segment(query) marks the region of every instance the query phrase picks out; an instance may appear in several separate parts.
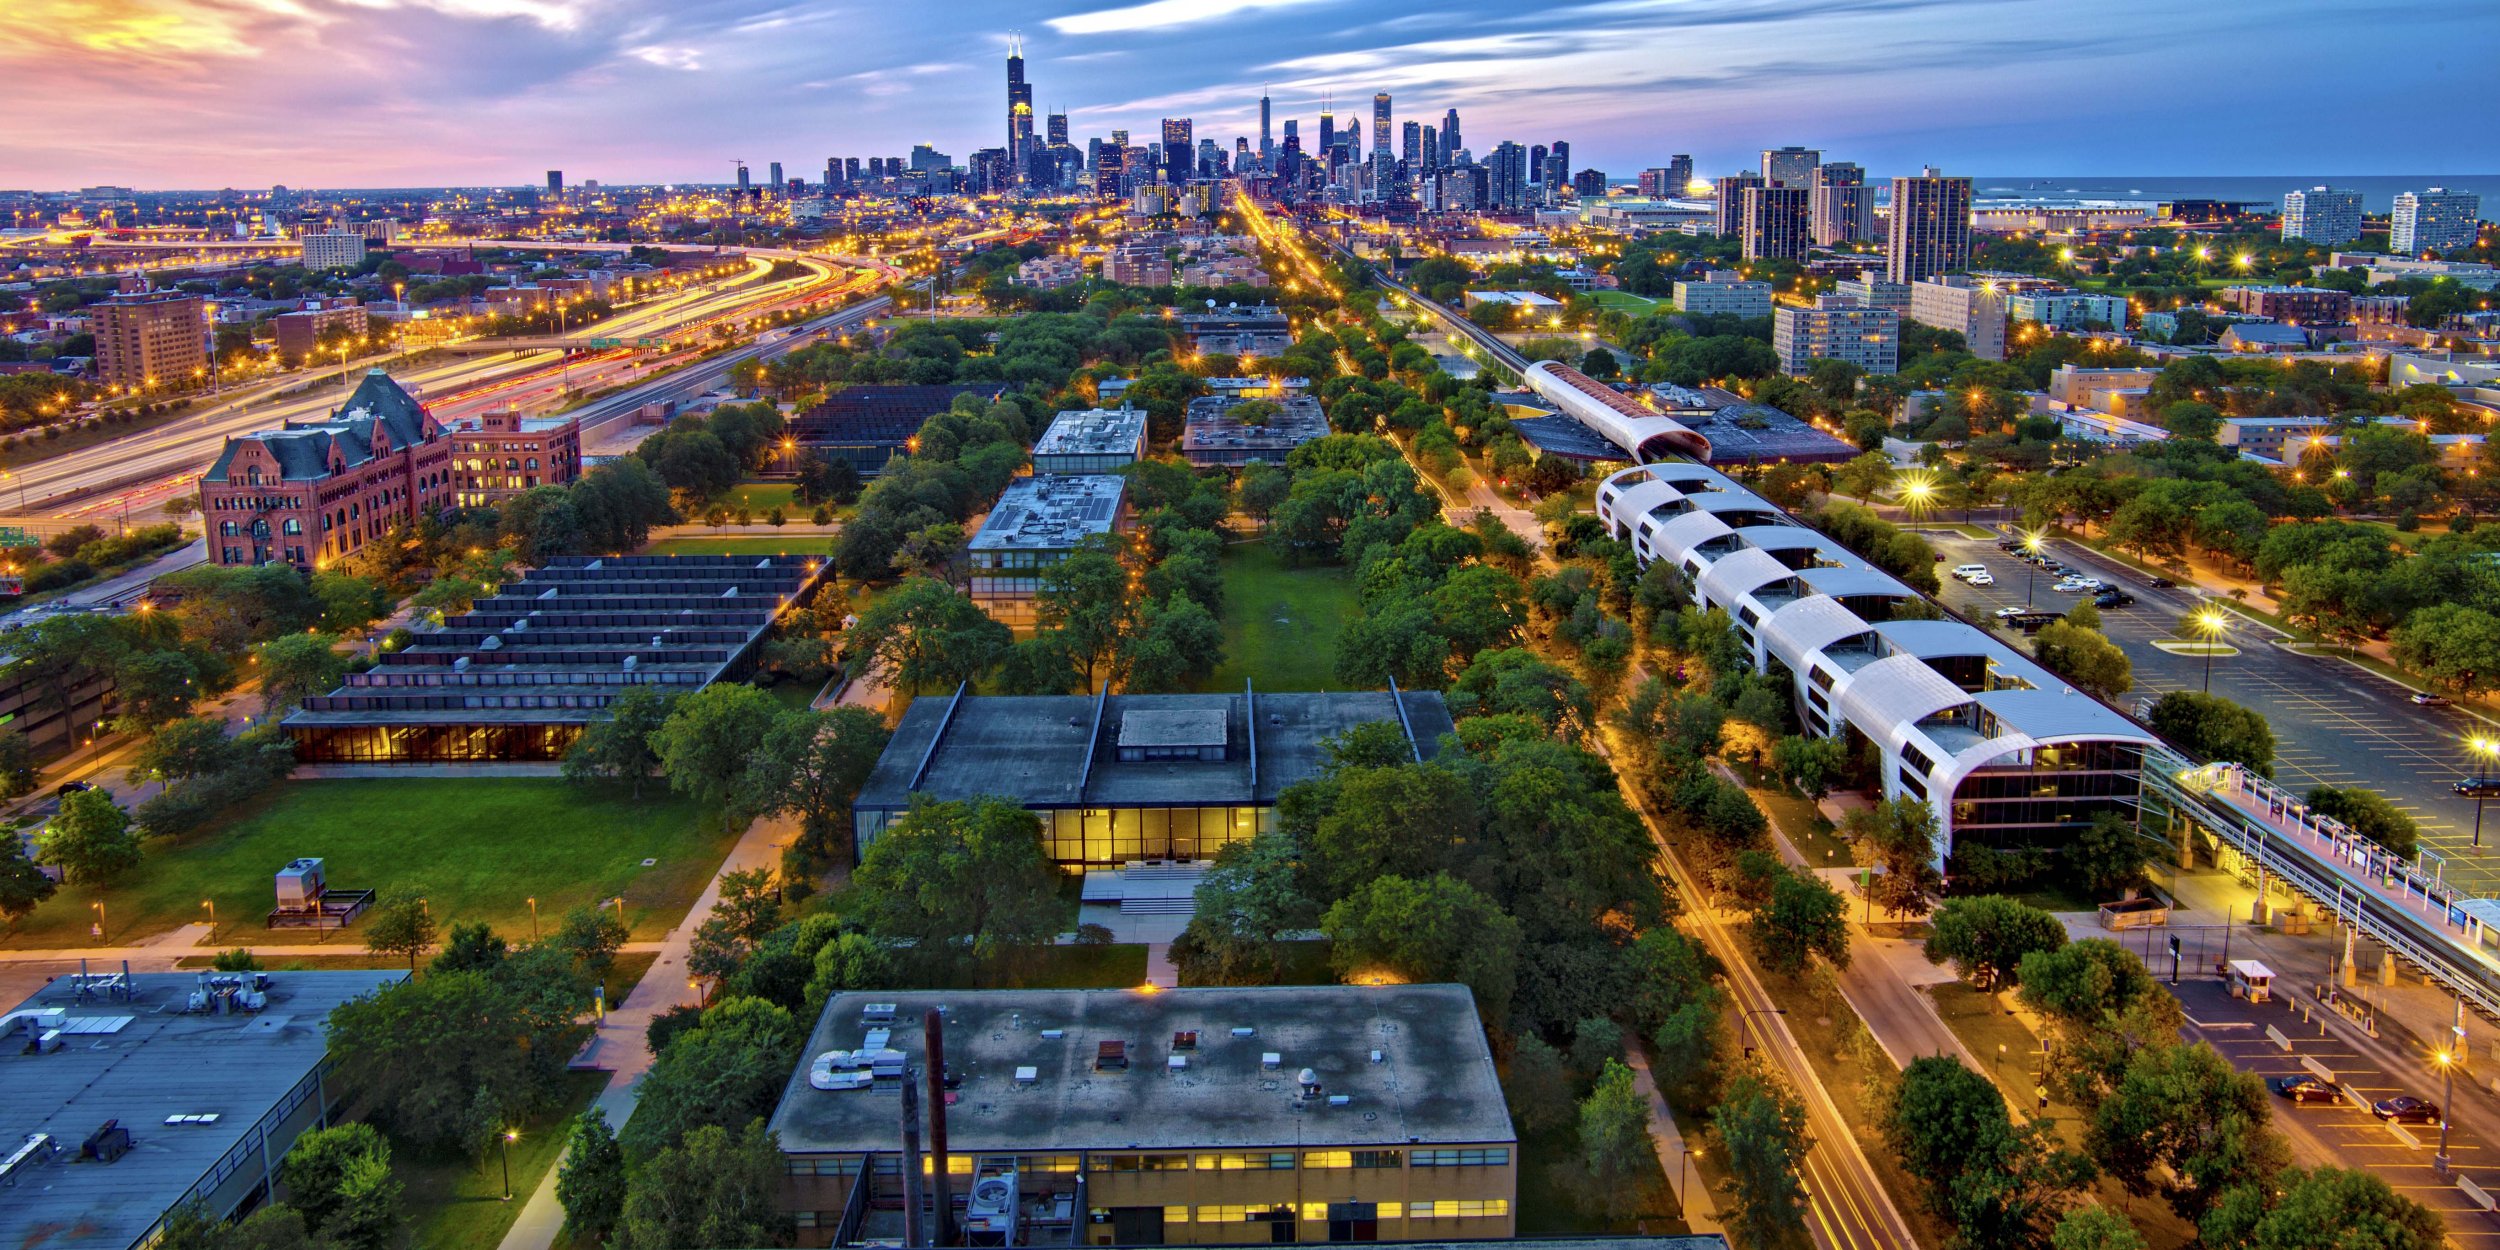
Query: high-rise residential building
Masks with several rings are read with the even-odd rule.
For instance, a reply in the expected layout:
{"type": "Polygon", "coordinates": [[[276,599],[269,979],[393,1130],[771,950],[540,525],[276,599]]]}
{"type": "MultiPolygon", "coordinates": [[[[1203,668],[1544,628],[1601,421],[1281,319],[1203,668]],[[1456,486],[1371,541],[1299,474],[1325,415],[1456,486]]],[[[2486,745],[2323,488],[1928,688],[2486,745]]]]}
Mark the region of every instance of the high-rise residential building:
{"type": "Polygon", "coordinates": [[[768,189],[776,195],[781,194],[786,185],[781,162],[775,161],[769,164],[769,174],[768,189]]]}
{"type": "Polygon", "coordinates": [[[562,170],[547,170],[546,174],[547,192],[550,196],[561,197],[564,191],[564,176],[562,170]]]}
{"type": "Polygon", "coordinates": [[[1194,175],[1194,161],[1195,147],[1192,137],[1192,121],[1188,118],[1166,118],[1161,120],[1161,127],[1165,180],[1174,185],[1186,184],[1194,175]]]}
{"type": "MultiPolygon", "coordinates": [[[[1899,341],[1898,315],[1886,308],[1864,306],[1841,296],[1826,294],[1811,308],[1785,306],[1774,310],[1773,345],[1783,372],[1791,376],[1804,376],[1816,360],[1837,360],[1855,365],[1870,375],[1897,373],[1899,341]]],[[[1774,193],[1792,188],[1769,188],[1774,193]]]]}
{"type": "Polygon", "coordinates": [[[1505,141],[1496,146],[1487,159],[1486,207],[1498,210],[1516,209],[1524,205],[1527,197],[1527,151],[1514,141],[1505,141]]]}
{"type": "Polygon", "coordinates": [[[1767,282],[1749,280],[1735,270],[1709,270],[1700,282],[1683,281],[1675,284],[1673,303],[1677,311],[1698,314],[1723,314],[1751,318],[1771,315],[1773,287],[1767,282]]]}
{"type": "Polygon", "coordinates": [[[735,177],[737,194],[741,199],[748,196],[752,189],[752,184],[749,170],[744,161],[737,161],[736,166],[735,177]]]}
{"type": "Polygon", "coordinates": [[[1637,176],[1637,191],[1644,197],[1659,198],[1682,194],[1683,187],[1671,181],[1671,174],[1668,167],[1646,167],[1637,176]]]}
{"type": "Polygon", "coordinates": [[[1793,185],[1758,185],[1744,187],[1741,196],[1742,217],[1741,234],[1744,259],[1802,259],[1807,253],[1810,237],[1810,188],[1793,185]]]}
{"type": "Polygon", "coordinates": [[[860,158],[854,157],[844,158],[843,166],[844,170],[843,182],[846,187],[858,184],[862,178],[862,164],[860,158]]]}
{"type": "Polygon", "coordinates": [[[1418,184],[1428,184],[1431,180],[1430,175],[1443,165],[1438,129],[1432,126],[1425,125],[1420,127],[1421,133],[1420,162],[1413,173],[1418,184]]]}
{"type": "Polygon", "coordinates": [[[1743,221],[1743,194],[1746,189],[1763,185],[1763,178],[1751,171],[1744,171],[1716,179],[1713,184],[1716,196],[1712,226],[1712,232],[1723,237],[1739,235],[1743,221]]]}
{"type": "MultiPolygon", "coordinates": [[[[198,295],[162,292],[115,298],[86,308],[94,338],[98,376],[105,384],[131,390],[186,385],[203,375],[208,362],[206,301],[198,295]]],[[[361,253],[361,237],[354,237],[361,253]]]]}
{"type": "Polygon", "coordinates": [[[1694,172],[1692,157],[1687,154],[1676,154],[1671,156],[1666,168],[1668,177],[1669,189],[1665,195],[1688,195],[1694,172]]]}
{"type": "Polygon", "coordinates": [[[1272,171],[1274,167],[1274,152],[1271,123],[1271,98],[1263,92],[1259,100],[1259,139],[1258,156],[1262,165],[1272,171]]]}
{"type": "Polygon", "coordinates": [[[916,172],[928,173],[948,168],[951,164],[951,158],[937,151],[932,144],[922,143],[913,146],[909,156],[909,168],[916,172]]]}
{"type": "Polygon", "coordinates": [[[1033,150],[1033,113],[1031,88],[1025,77],[1025,63],[1021,51],[1021,36],[1011,36],[1006,66],[1008,119],[1008,137],[1007,148],[1010,168],[1020,181],[1030,167],[1033,150]]]}
{"type": "Polygon", "coordinates": [[[1548,148],[1542,144],[1530,145],[1527,165],[1528,181],[1533,185],[1543,186],[1544,182],[1544,173],[1548,160],[1548,148]]]}
{"type": "Polygon", "coordinates": [[[1820,162],[1820,151],[1794,146],[1762,151],[1760,161],[1760,176],[1765,183],[1772,186],[1808,187],[1812,185],[1813,171],[1820,162]]]}
{"type": "Polygon", "coordinates": [[[363,235],[349,231],[334,230],[306,234],[301,238],[303,267],[315,271],[334,268],[361,266],[366,258],[366,240],[363,235]]]}
{"type": "Polygon", "coordinates": [[[1446,165],[1456,162],[1457,155],[1463,148],[1459,112],[1453,107],[1446,111],[1440,134],[1440,148],[1442,163],[1446,165]]]}
{"type": "Polygon", "coordinates": [[[1411,176],[1423,168],[1422,164],[1424,127],[1418,121],[1410,120],[1402,124],[1400,138],[1400,158],[1405,164],[1411,176]]]}
{"type": "Polygon", "coordinates": [[[2480,196],[2475,193],[2432,187],[2422,192],[2402,192],[2394,198],[2390,242],[2391,250],[2401,255],[2442,253],[2472,246],[2479,231],[2480,196]]]}
{"type": "Polygon", "coordinates": [[[1602,170],[1585,168],[1572,175],[1572,188],[1576,196],[1585,199],[1601,197],[1607,193],[1608,188],[1606,176],[1602,170]]]}
{"type": "Polygon", "coordinates": [[[1887,277],[1894,282],[1910,283],[1966,267],[1970,250],[1972,183],[1968,177],[1946,177],[1932,165],[1914,177],[1893,178],[1887,245],[1887,277]]]}
{"type": "Polygon", "coordinates": [[[1392,96],[1386,91],[1375,94],[1373,98],[1372,142],[1375,153],[1388,150],[1391,144],[1392,96]]]}
{"type": "Polygon", "coordinates": [[[2007,295],[1996,283],[1959,275],[1933,276],[1909,283],[1909,312],[1911,319],[1934,328],[1962,334],[1969,353],[1985,360],[2005,359],[2007,312],[2007,295]]]}
{"type": "Polygon", "coordinates": [[[2362,192],[2320,185],[2310,189],[2290,191],[2284,195],[2281,237],[2286,241],[2299,240],[2323,246],[2337,246],[2358,240],[2361,232],[2363,201],[2362,192]]]}
{"type": "Polygon", "coordinates": [[[1812,239],[1818,245],[1835,246],[1867,240],[1872,234],[1872,192],[1865,184],[1863,167],[1853,163],[1835,162],[1817,165],[1813,176],[1812,239]]]}
{"type": "Polygon", "coordinates": [[[1570,146],[1568,141],[1558,140],[1549,146],[1547,159],[1543,173],[1547,186],[1558,190],[1571,184],[1570,146]]]}

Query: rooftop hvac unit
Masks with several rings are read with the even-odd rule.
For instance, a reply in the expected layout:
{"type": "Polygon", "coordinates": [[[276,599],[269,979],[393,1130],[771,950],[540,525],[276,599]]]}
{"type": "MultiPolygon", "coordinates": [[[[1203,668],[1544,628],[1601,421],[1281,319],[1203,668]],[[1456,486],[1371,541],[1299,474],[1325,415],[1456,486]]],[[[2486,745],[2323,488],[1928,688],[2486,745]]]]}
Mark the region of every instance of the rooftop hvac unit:
{"type": "Polygon", "coordinates": [[[967,1204],[965,1227],[968,1233],[1004,1236],[1013,1232],[1018,1199],[1018,1181],[1016,1172],[1009,1171],[982,1177],[975,1182],[967,1204]]]}
{"type": "Polygon", "coordinates": [[[132,1135],[128,1129],[120,1126],[117,1119],[109,1119],[86,1139],[81,1148],[81,1157],[103,1163],[112,1163],[130,1151],[133,1145],[132,1135]]]}
{"type": "Polygon", "coordinates": [[[277,908],[282,911],[316,911],[326,888],[324,861],[317,857],[295,859],[275,875],[275,893],[277,908]]]}

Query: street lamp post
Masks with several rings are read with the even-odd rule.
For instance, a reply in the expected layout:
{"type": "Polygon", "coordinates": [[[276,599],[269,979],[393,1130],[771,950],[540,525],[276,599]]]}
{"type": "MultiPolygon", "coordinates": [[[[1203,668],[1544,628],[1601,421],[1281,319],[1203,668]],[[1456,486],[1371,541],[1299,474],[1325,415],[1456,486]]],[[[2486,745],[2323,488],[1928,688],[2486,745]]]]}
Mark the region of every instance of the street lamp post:
{"type": "Polygon", "coordinates": [[[2484,735],[2478,735],[2468,740],[2468,747],[2476,760],[2476,777],[2475,796],[2476,818],[2471,845],[2479,849],[2484,815],[2485,795],[2489,764],[2496,754],[2500,754],[2500,741],[2484,735]]]}
{"type": "Polygon", "coordinates": [[[2449,1145],[2449,1127],[2452,1116],[2453,1080],[2455,1067],[2463,1058],[2465,1031],[2462,1021],[2462,1002],[2460,997],[2456,1002],[2454,1021],[2448,1047],[2434,1055],[2443,1073],[2443,1092],[2440,1104],[2440,1142],[2434,1161],[2436,1170],[2443,1176],[2448,1173],[2451,1160],[2449,1145]]]}
{"type": "Polygon", "coordinates": [[[99,941],[105,940],[107,933],[108,914],[103,901],[98,900],[91,903],[91,907],[95,913],[97,918],[93,927],[94,936],[99,941]]]}
{"type": "Polygon", "coordinates": [[[2218,610],[2206,607],[2190,619],[2190,624],[2204,639],[2203,692],[2209,694],[2213,659],[2221,636],[2227,625],[2227,618],[2218,610]]]}
{"type": "Polygon", "coordinates": [[[506,1129],[500,1138],[503,1180],[503,1201],[509,1201],[513,1197],[509,1169],[509,1145],[518,1137],[517,1130],[506,1129]]]}
{"type": "Polygon", "coordinates": [[[211,927],[210,937],[214,941],[216,926],[216,919],[214,903],[214,899],[203,899],[201,905],[208,912],[208,921],[211,927]]]}
{"type": "Polygon", "coordinates": [[[2026,609],[2035,605],[2036,579],[2039,567],[2037,560],[2041,553],[2044,543],[2044,535],[2040,530],[2024,531],[2021,546],[2029,558],[2026,589],[2026,609]]]}
{"type": "Polygon", "coordinates": [[[1696,1150],[1688,1141],[1683,1144],[1679,1161],[1679,1172],[1677,1190],[1680,1217],[1687,1218],[1687,1197],[1689,1190],[1689,1162],[1696,1150]]]}
{"type": "Polygon", "coordinates": [[[539,927],[538,900],[533,896],[529,896],[527,901],[532,917],[532,937],[533,945],[540,940],[539,927]]]}

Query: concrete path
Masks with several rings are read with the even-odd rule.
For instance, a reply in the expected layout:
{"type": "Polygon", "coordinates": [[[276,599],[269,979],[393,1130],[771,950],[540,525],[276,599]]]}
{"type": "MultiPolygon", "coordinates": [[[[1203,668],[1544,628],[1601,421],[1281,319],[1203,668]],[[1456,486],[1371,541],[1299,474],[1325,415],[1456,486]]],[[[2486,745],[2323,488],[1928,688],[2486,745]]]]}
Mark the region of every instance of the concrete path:
{"type": "Polygon", "coordinates": [[[1681,1210],[1689,1231],[1696,1234],[1723,1234],[1713,1192],[1686,1160],[1686,1156],[1699,1151],[1688,1144],[1684,1133],[1674,1119],[1654,1081],[1645,1052],[1637,1045],[1626,1046],[1625,1061],[1633,1072],[1637,1088],[1650,1110],[1650,1127],[1661,1167],[1681,1210]]]}
{"type": "MultiPolygon", "coordinates": [[[[670,1008],[693,1002],[685,969],[694,933],[720,898],[720,877],[730,872],[778,866],[782,850],[799,834],[798,823],[786,817],[755,821],[735,845],[708,887],[659,947],[658,959],[622,1002],[613,1007],[573,1066],[609,1070],[609,1083],[593,1103],[605,1111],[611,1128],[621,1128],[635,1109],[639,1083],[652,1063],[645,1036],[654,1018],[670,1008]]],[[[502,1250],[548,1250],[561,1230],[565,1216],[555,1190],[561,1154],[522,1208],[500,1246],[502,1250]]]]}

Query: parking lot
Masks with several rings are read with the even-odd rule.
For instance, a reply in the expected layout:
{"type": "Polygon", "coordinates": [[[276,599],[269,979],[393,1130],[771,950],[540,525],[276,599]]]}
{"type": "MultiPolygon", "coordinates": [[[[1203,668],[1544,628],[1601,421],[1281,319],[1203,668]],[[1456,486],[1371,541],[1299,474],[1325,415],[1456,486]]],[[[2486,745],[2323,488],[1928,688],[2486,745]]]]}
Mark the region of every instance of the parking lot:
{"type": "MultiPolygon", "coordinates": [[[[2369,1103],[2406,1093],[2438,1102],[2442,1089],[2393,1074],[2313,1022],[2322,1009],[2311,1005],[2306,1019],[2299,1003],[2310,1001],[2306,988],[2277,985],[2279,1000],[2257,1005],[2232,997],[2219,980],[2190,978],[2173,988],[2188,1016],[2187,1036],[2207,1042],[2240,1069],[2268,1078],[2312,1074],[2301,1060],[2315,1060],[2352,1094],[2369,1103]],[[2270,1025],[2291,1046],[2288,1051],[2266,1032],[2270,1025]]],[[[2478,1208],[2452,1181],[2440,1177],[2432,1163],[2440,1137],[2437,1125],[2410,1125],[2396,1131],[2349,1098],[2337,1103],[2295,1103],[2268,1090],[2275,1121],[2293,1142],[2295,1162],[2303,1166],[2329,1165],[2370,1170],[2400,1192],[2442,1214],[2452,1245],[2500,1248],[2500,1222],[2478,1208]]],[[[2453,1171],[2488,1189],[2500,1185],[2500,1159],[2484,1140],[2460,1123],[2451,1127],[2449,1147],[2453,1171]]],[[[2459,1097],[2478,1079],[2470,1068],[2458,1073],[2459,1097]]],[[[2151,961],[2157,974],[2168,974],[2166,957],[2151,961]]]]}
{"type": "MultiPolygon", "coordinates": [[[[2444,877],[2481,896],[2500,892],[2500,811],[2491,812],[2490,847],[2471,847],[2476,804],[2451,794],[2450,783],[2473,770],[2462,743],[2485,726],[2456,709],[2415,707],[2406,687],[2339,659],[2301,655],[2274,647],[2272,630],[2236,614],[2223,640],[2240,652],[2211,659],[2211,692],[2257,710],[2270,722],[2277,741],[2276,778],[2299,790],[2313,785],[2362,786],[2384,795],[2418,822],[2424,847],[2445,859],[2444,877]]],[[[2182,622],[2201,600],[2192,588],[2155,589],[2139,576],[2067,542],[2050,542],[2043,553],[2135,596],[2134,605],[2103,610],[2104,631],[2133,664],[2135,688],[2118,702],[2126,709],[2175,689],[2205,689],[2207,659],[2164,651],[2155,640],[2188,641],[2182,622]]],[[[2056,575],[2039,571],[1985,541],[1942,530],[1924,531],[1949,568],[1974,562],[1990,569],[1995,585],[1977,588],[1946,576],[1943,601],[1974,620],[1990,624],[1995,609],[2029,602],[2043,610],[2066,611],[2083,595],[2053,591],[2056,575]]]]}

